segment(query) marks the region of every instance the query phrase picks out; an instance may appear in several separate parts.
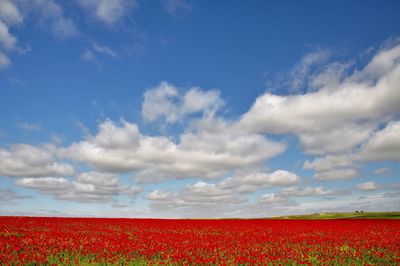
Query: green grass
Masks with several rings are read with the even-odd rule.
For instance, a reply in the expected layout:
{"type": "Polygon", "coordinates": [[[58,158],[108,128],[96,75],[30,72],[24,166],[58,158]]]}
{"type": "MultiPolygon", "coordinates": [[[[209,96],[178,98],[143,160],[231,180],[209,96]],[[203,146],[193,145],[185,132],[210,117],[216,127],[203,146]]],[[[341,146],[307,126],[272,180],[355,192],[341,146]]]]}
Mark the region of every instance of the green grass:
{"type": "Polygon", "coordinates": [[[340,213],[328,212],[326,213],[318,213],[302,215],[293,215],[276,217],[272,217],[272,219],[400,219],[400,212],[354,212],[340,213]]]}

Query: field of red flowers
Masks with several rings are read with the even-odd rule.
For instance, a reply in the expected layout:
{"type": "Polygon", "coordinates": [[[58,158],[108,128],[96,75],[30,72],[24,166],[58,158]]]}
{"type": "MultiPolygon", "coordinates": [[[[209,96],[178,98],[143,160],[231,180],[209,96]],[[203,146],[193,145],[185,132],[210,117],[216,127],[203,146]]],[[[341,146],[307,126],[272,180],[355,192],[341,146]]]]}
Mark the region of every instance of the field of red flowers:
{"type": "Polygon", "coordinates": [[[222,264],[235,265],[239,264],[328,265],[400,265],[400,220],[221,220],[172,220],[150,219],[116,219],[0,217],[0,265],[38,264],[104,264],[127,265],[165,264],[174,265],[222,264]]]}

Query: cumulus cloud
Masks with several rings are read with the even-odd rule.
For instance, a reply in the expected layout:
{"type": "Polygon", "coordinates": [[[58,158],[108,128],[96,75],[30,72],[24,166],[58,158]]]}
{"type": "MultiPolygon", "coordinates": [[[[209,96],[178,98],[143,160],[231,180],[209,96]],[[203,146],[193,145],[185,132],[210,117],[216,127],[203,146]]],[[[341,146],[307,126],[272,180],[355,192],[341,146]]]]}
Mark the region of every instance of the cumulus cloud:
{"type": "Polygon", "coordinates": [[[317,196],[338,195],[350,194],[349,193],[348,191],[340,190],[326,190],[321,187],[295,187],[283,188],[279,194],[280,196],[289,197],[296,197],[317,196]]]}
{"type": "Polygon", "coordinates": [[[315,171],[320,172],[332,170],[339,168],[345,168],[352,167],[354,164],[354,155],[352,154],[344,154],[342,155],[328,155],[324,157],[319,157],[311,161],[310,160],[306,160],[303,165],[304,170],[305,169],[311,169],[315,171]]]}
{"type": "Polygon", "coordinates": [[[13,24],[19,24],[23,22],[23,18],[19,10],[14,1],[5,0],[1,0],[0,3],[0,19],[6,23],[13,24]]]}
{"type": "Polygon", "coordinates": [[[196,113],[202,113],[205,115],[211,116],[223,105],[223,101],[220,97],[220,93],[214,90],[204,91],[199,88],[191,88],[183,95],[181,95],[176,87],[166,82],[161,82],[157,87],[147,90],[144,95],[144,101],[142,107],[142,115],[145,121],[151,122],[160,118],[164,119],[168,123],[172,123],[183,120],[188,115],[196,113]]]}
{"type": "Polygon", "coordinates": [[[344,168],[346,169],[338,169],[326,171],[318,172],[314,175],[314,178],[318,180],[336,180],[353,179],[357,177],[359,175],[357,170],[355,169],[348,169],[344,168]]]}
{"type": "MultiPolygon", "coordinates": [[[[303,168],[307,169],[311,169],[317,172],[314,178],[328,180],[353,178],[357,176],[357,172],[355,168],[357,168],[359,164],[371,161],[386,161],[390,160],[395,161],[400,161],[399,153],[400,147],[400,121],[391,121],[383,129],[377,130],[371,134],[370,138],[361,145],[358,149],[354,149],[353,152],[345,154],[331,155],[316,158],[312,161],[306,160],[303,165],[303,168]]],[[[386,168],[374,170],[374,174],[381,174],[387,172],[386,168]]]]}
{"type": "Polygon", "coordinates": [[[362,143],[370,138],[373,132],[374,128],[371,124],[364,124],[360,125],[356,124],[347,124],[342,127],[333,129],[329,131],[304,133],[299,135],[301,147],[305,149],[308,153],[318,155],[329,153],[332,154],[339,153],[350,150],[354,147],[362,143]],[[342,140],[338,142],[339,139],[342,140]]]}
{"type": "Polygon", "coordinates": [[[61,194],[63,193],[73,185],[67,180],[67,179],[59,177],[60,178],[50,177],[40,177],[34,178],[30,177],[26,177],[26,178],[17,179],[15,183],[16,184],[20,186],[37,189],[42,191],[43,192],[51,193],[51,194],[55,193],[59,193],[61,194]]]}
{"type": "Polygon", "coordinates": [[[288,171],[282,170],[277,170],[271,173],[259,172],[250,173],[245,175],[239,175],[227,178],[222,181],[217,186],[224,189],[231,189],[236,191],[240,193],[249,193],[254,192],[261,189],[273,186],[284,186],[297,184],[301,179],[294,173],[288,171]]]}
{"type": "Polygon", "coordinates": [[[239,126],[248,131],[255,133],[293,134],[299,136],[300,143],[304,150],[309,153],[320,154],[333,152],[338,153],[346,151],[364,142],[377,126],[382,122],[388,121],[388,117],[392,117],[396,114],[400,101],[398,96],[400,80],[400,45],[396,44],[391,47],[383,49],[376,55],[366,67],[346,77],[334,87],[323,87],[316,91],[308,92],[304,94],[281,96],[267,93],[257,98],[250,110],[242,116],[239,126]],[[318,139],[321,139],[320,146],[316,144],[318,139]]]}
{"type": "Polygon", "coordinates": [[[75,143],[61,151],[65,157],[85,162],[98,170],[116,172],[126,172],[135,171],[135,179],[143,181],[155,181],[167,178],[184,178],[189,177],[212,178],[220,176],[236,169],[246,168],[259,165],[284,151],[286,145],[269,140],[262,135],[252,134],[243,134],[232,129],[231,125],[224,121],[210,118],[206,118],[191,129],[179,136],[178,142],[164,136],[149,136],[141,134],[136,124],[121,120],[121,127],[108,119],[99,126],[99,132],[94,136],[89,136],[86,140],[75,143]],[[207,127],[212,123],[216,127],[207,127]]]}
{"type": "Polygon", "coordinates": [[[359,183],[361,184],[356,185],[356,189],[362,191],[370,191],[375,190],[381,187],[378,184],[374,182],[369,181],[371,182],[359,183]]]}
{"type": "Polygon", "coordinates": [[[398,193],[369,194],[362,198],[357,197],[352,195],[351,191],[326,189],[321,187],[302,187],[298,186],[285,188],[275,193],[266,193],[259,196],[256,202],[251,202],[242,195],[237,195],[230,190],[218,189],[217,185],[199,182],[184,188],[179,192],[155,190],[146,195],[146,198],[149,202],[150,212],[157,216],[182,217],[255,217],[272,216],[288,214],[314,213],[332,211],[352,211],[356,210],[375,211],[381,211],[383,208],[394,209],[398,206],[400,198],[398,193]],[[317,197],[318,200],[297,201],[297,197],[317,197]]]}
{"type": "Polygon", "coordinates": [[[122,194],[131,196],[135,196],[142,190],[138,187],[130,187],[120,184],[117,176],[112,174],[92,172],[88,172],[86,173],[82,173],[77,176],[75,180],[71,181],[69,179],[57,177],[22,178],[16,180],[15,184],[19,186],[35,189],[47,194],[53,195],[56,199],[73,201],[85,203],[96,202],[109,202],[113,201],[115,196],[122,194]]]}
{"type": "MultiPolygon", "coordinates": [[[[178,191],[164,190],[164,191],[156,189],[147,194],[146,198],[150,203],[149,205],[152,211],[167,213],[172,211],[177,215],[184,217],[233,217],[245,214],[241,212],[247,208],[255,209],[254,203],[251,203],[245,194],[250,193],[274,186],[284,186],[297,184],[300,178],[294,173],[282,170],[278,170],[271,173],[258,172],[245,175],[238,175],[227,178],[218,183],[208,183],[201,181],[189,185],[178,191]]],[[[279,194],[272,200],[271,198],[268,202],[273,208],[286,205],[297,204],[292,198],[279,194]]],[[[267,201],[264,199],[258,201],[266,204],[267,201]]],[[[254,212],[248,215],[257,216],[254,212]]]]}
{"type": "Polygon", "coordinates": [[[298,203],[292,199],[278,194],[270,193],[272,194],[264,194],[259,197],[258,202],[261,204],[266,204],[270,206],[280,207],[284,206],[288,207],[286,206],[298,205],[298,203]]]}
{"type": "MultiPolygon", "coordinates": [[[[400,161],[400,121],[392,121],[383,129],[379,131],[375,132],[371,139],[369,139],[366,143],[362,145],[361,150],[359,154],[362,160],[371,161],[383,161],[387,160],[400,161]]],[[[400,96],[400,89],[398,89],[398,93],[400,96]]]]}
{"type": "Polygon", "coordinates": [[[8,67],[12,63],[7,53],[10,53],[19,49],[17,45],[17,38],[11,33],[10,28],[18,26],[23,22],[23,17],[15,3],[11,1],[5,0],[0,0],[0,69],[8,67]]]}
{"type": "Polygon", "coordinates": [[[116,23],[122,19],[132,11],[136,5],[136,0],[76,0],[79,5],[85,10],[94,18],[99,21],[108,25],[112,25],[116,23]]]}
{"type": "Polygon", "coordinates": [[[309,197],[322,196],[345,195],[350,194],[350,191],[340,190],[326,190],[321,187],[305,187],[294,186],[290,187],[284,188],[282,190],[276,193],[264,194],[257,199],[260,204],[266,204],[274,206],[287,206],[285,207],[300,205],[295,200],[296,197],[309,197]]]}
{"type": "Polygon", "coordinates": [[[247,202],[246,198],[241,195],[236,194],[229,190],[222,189],[215,184],[209,184],[198,180],[195,184],[187,186],[179,192],[154,190],[146,195],[146,199],[150,201],[149,205],[151,209],[164,215],[173,211],[177,217],[221,217],[232,212],[247,202]]]}
{"type": "MultiPolygon", "coordinates": [[[[282,169],[270,172],[265,170],[268,160],[284,152],[288,143],[269,139],[268,134],[287,135],[297,135],[301,147],[305,153],[319,156],[304,161],[303,168],[314,171],[314,180],[342,180],[356,178],[362,165],[372,161],[399,160],[399,123],[396,119],[398,114],[400,74],[400,44],[382,49],[367,66],[350,74],[338,74],[341,78],[335,78],[335,82],[319,77],[320,88],[298,95],[280,96],[268,93],[259,97],[251,108],[238,119],[227,120],[219,115],[224,102],[217,90],[204,90],[195,86],[184,91],[171,84],[164,82],[146,91],[141,111],[145,122],[165,122],[170,125],[179,122],[181,127],[171,135],[147,135],[140,130],[137,124],[122,119],[118,121],[106,120],[98,124],[98,130],[93,135],[88,132],[84,138],[62,147],[51,145],[34,146],[25,144],[19,144],[0,149],[0,175],[17,177],[15,185],[37,190],[61,200],[110,203],[117,207],[124,207],[118,200],[118,195],[139,195],[141,188],[124,186],[119,179],[120,173],[129,173],[137,182],[155,182],[185,178],[195,178],[195,183],[178,190],[171,189],[150,191],[144,197],[153,213],[165,214],[173,210],[176,215],[197,217],[254,215],[258,210],[263,214],[280,210],[293,211],[296,205],[305,210],[315,210],[326,207],[328,203],[300,203],[295,200],[301,197],[317,197],[323,199],[336,200],[331,196],[350,195],[349,191],[309,186],[303,187],[297,174],[282,169]],[[70,161],[80,163],[91,172],[76,174],[70,161]],[[262,194],[257,200],[251,196],[262,194]]],[[[88,50],[96,59],[99,55],[114,58],[118,55],[107,46],[92,43],[88,50]]],[[[371,181],[357,185],[356,189],[373,191],[380,186],[371,181]]],[[[382,207],[399,194],[392,193],[377,197],[382,207]]],[[[362,206],[379,206],[371,203],[374,198],[370,196],[369,201],[362,199],[362,206]]],[[[345,206],[343,202],[336,201],[341,206],[345,206]]]]}
{"type": "Polygon", "coordinates": [[[45,145],[41,147],[37,147],[26,144],[15,144],[8,149],[0,148],[0,176],[23,177],[59,176],[70,176],[75,173],[74,169],[70,164],[63,162],[56,161],[56,147],[49,145],[45,145]]]}

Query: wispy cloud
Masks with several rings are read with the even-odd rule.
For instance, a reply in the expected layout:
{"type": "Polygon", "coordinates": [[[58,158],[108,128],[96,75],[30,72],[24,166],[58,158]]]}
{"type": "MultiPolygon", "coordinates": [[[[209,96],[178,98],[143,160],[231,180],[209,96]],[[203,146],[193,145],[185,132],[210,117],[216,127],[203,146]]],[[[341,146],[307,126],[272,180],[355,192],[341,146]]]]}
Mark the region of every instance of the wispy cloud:
{"type": "Polygon", "coordinates": [[[378,168],[374,170],[373,169],[373,173],[377,175],[386,174],[390,172],[390,169],[388,168],[378,168]]]}
{"type": "Polygon", "coordinates": [[[86,50],[82,55],[82,59],[83,59],[88,62],[93,64],[96,65],[97,69],[100,70],[103,68],[103,62],[98,58],[101,57],[106,56],[112,58],[112,59],[116,59],[118,55],[117,54],[114,50],[107,46],[98,44],[93,42],[90,47],[86,49],[86,50]]]}
{"type": "Polygon", "coordinates": [[[193,3],[189,0],[161,0],[164,10],[170,15],[172,16],[183,15],[192,10],[193,8],[193,3]]]}
{"type": "Polygon", "coordinates": [[[77,36],[79,32],[77,28],[75,23],[72,18],[65,16],[63,8],[59,3],[53,0],[34,0],[27,3],[22,4],[21,7],[30,12],[34,16],[36,17],[39,24],[43,29],[51,31],[55,36],[61,39],[64,39],[72,37],[77,36]]]}
{"type": "Polygon", "coordinates": [[[32,123],[22,122],[21,123],[17,123],[17,126],[21,129],[27,131],[40,131],[41,129],[40,125],[32,123]]]}
{"type": "Polygon", "coordinates": [[[107,25],[113,25],[120,21],[131,12],[132,12],[137,5],[136,0],[75,0],[84,10],[88,12],[90,16],[96,20],[101,22],[107,25]]]}

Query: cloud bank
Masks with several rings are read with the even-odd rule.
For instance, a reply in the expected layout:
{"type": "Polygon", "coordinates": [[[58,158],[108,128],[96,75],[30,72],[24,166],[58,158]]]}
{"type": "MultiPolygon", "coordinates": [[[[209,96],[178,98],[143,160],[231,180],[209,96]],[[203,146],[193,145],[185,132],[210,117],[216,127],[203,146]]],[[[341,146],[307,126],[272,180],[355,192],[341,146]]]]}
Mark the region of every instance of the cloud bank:
{"type": "MultiPolygon", "coordinates": [[[[258,97],[248,111],[236,118],[227,119],[223,116],[225,104],[219,91],[197,87],[181,88],[164,81],[144,92],[141,113],[143,123],[128,121],[122,118],[118,122],[107,119],[99,123],[97,131],[66,145],[44,144],[36,146],[22,143],[0,148],[0,175],[12,178],[17,186],[28,188],[50,195],[57,199],[90,203],[113,203],[115,207],[123,208],[125,204],[117,203],[120,195],[138,197],[147,202],[151,213],[163,214],[173,212],[180,216],[256,216],[256,212],[268,213],[292,211],[295,206],[303,210],[324,208],[324,204],[313,204],[302,201],[310,197],[328,200],[336,200],[337,206],[345,206],[344,200],[353,201],[351,188],[344,190],[327,189],[322,186],[307,186],[307,177],[285,169],[269,169],[268,164],[270,160],[286,152],[291,143],[286,137],[295,137],[303,153],[310,157],[302,163],[303,170],[312,171],[312,181],[340,182],[358,177],[362,166],[372,162],[400,161],[400,125],[399,116],[400,96],[400,44],[395,42],[381,48],[364,67],[349,72],[343,71],[338,75],[332,65],[306,82],[301,80],[312,64],[326,60],[325,54],[304,57],[293,73],[298,73],[301,84],[312,84],[309,90],[302,94],[276,95],[268,92],[258,97]],[[136,185],[126,185],[121,180],[120,175],[129,175],[133,183],[140,183],[146,188],[146,183],[163,184],[159,189],[146,190],[136,185]],[[166,188],[165,183],[192,180],[191,184],[176,189],[166,188]],[[145,133],[147,125],[156,125],[161,128],[160,132],[145,133]],[[175,126],[181,128],[170,135],[168,129],[175,126]]],[[[94,8],[92,12],[106,23],[113,23],[122,16],[117,7],[125,1],[114,1],[116,11],[111,14],[100,12],[103,1],[81,1],[82,6],[94,8]]],[[[10,2],[2,0],[2,5],[6,7],[0,15],[2,23],[19,24],[22,18],[10,2]]],[[[379,189],[394,190],[396,185],[383,187],[373,182],[363,182],[353,188],[358,191],[371,192],[379,189]]],[[[8,28],[3,26],[0,39],[3,49],[16,48],[16,40],[8,33],[8,28]]],[[[90,48],[91,52],[115,58],[116,54],[111,48],[93,43],[90,48]]],[[[383,206],[389,203],[395,194],[379,194],[378,201],[383,206]]],[[[363,198],[361,206],[376,206],[363,198]]],[[[16,197],[10,191],[2,193],[8,198],[16,197]]],[[[379,175],[387,170],[376,170],[379,175]]]]}

